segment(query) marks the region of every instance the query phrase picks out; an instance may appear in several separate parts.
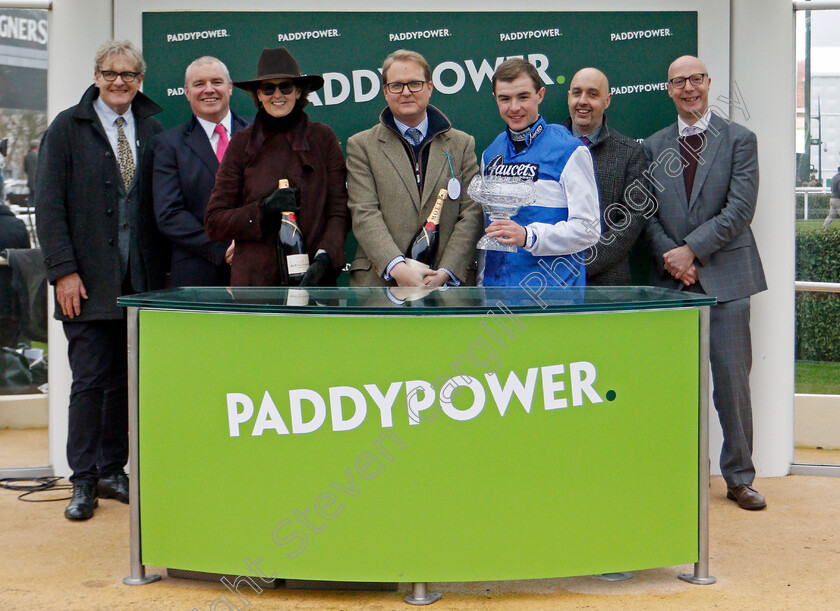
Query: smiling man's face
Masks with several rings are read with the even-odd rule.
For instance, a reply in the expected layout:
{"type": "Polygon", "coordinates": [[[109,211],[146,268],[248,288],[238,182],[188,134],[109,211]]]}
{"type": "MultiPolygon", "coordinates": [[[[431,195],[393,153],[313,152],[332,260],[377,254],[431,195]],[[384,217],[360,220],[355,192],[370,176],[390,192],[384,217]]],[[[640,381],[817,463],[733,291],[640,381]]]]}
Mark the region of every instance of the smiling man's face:
{"type": "Polygon", "coordinates": [[[138,74],[131,82],[125,82],[120,75],[113,81],[106,81],[101,72],[113,71],[117,73],[130,72],[137,72],[137,66],[123,54],[115,54],[105,58],[99,71],[95,72],[95,84],[99,91],[99,96],[103,102],[118,114],[122,115],[129,110],[131,103],[139,90],[144,75],[138,74]]]}
{"type": "Polygon", "coordinates": [[[687,123],[692,125],[704,115],[708,107],[709,88],[711,79],[707,76],[703,76],[702,83],[694,85],[687,79],[696,74],[706,74],[707,70],[702,61],[695,57],[689,56],[683,56],[674,61],[669,68],[668,75],[668,93],[674,102],[679,116],[687,123]],[[673,87],[669,81],[676,77],[681,77],[686,79],[684,87],[680,89],[673,87]]]}
{"type": "Polygon", "coordinates": [[[230,99],[232,91],[232,84],[222,65],[217,62],[195,65],[189,70],[185,85],[185,95],[190,104],[193,113],[198,117],[214,123],[220,123],[228,113],[230,99]]]}

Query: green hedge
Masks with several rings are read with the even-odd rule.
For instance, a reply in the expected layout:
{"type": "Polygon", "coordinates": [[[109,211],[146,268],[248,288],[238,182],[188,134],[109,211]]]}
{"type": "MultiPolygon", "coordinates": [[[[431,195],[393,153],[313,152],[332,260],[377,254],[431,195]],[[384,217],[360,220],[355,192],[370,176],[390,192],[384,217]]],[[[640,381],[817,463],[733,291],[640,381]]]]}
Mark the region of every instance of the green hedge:
{"type": "MultiPolygon", "coordinates": [[[[840,294],[797,292],[796,299],[796,358],[802,360],[825,361],[840,361],[840,294]]],[[[827,231],[821,229],[814,231],[798,230],[796,236],[796,279],[804,281],[827,282],[840,282],[840,232],[833,228],[827,231]]]]}
{"type": "MultiPolygon", "coordinates": [[[[829,210],[830,193],[813,193],[809,195],[809,209],[822,209],[829,210]]],[[[796,210],[801,213],[804,209],[804,193],[796,193],[796,210]]]]}

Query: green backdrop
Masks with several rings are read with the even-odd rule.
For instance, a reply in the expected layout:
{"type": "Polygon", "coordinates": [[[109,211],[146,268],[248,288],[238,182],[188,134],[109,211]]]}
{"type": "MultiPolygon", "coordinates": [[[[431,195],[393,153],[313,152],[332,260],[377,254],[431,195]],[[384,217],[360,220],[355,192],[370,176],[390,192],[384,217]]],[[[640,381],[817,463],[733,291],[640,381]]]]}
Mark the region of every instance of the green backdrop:
{"type": "MultiPolygon", "coordinates": [[[[673,106],[664,89],[668,64],[679,55],[697,52],[697,12],[402,12],[147,12],[143,14],[143,52],[149,66],[143,90],[166,109],[161,118],[168,128],[186,120],[191,112],[180,91],[186,66],[199,55],[215,55],[227,63],[234,81],[254,78],[261,49],[286,45],[306,72],[324,74],[330,91],[318,91],[321,105],[311,105],[307,110],[311,117],[332,126],[343,146],[349,136],[375,124],[386,103],[378,83],[371,82],[386,55],[400,47],[422,52],[436,72],[432,103],[450,117],[454,126],[474,135],[479,154],[504,127],[493,102],[490,79],[497,61],[512,56],[530,57],[545,72],[547,92],[541,111],[549,122],[562,122],[568,115],[566,96],[572,75],[583,66],[595,66],[605,71],[615,92],[608,114],[612,126],[632,137],[644,138],[675,120],[673,106]]],[[[255,114],[251,97],[237,89],[233,101],[234,111],[246,116],[255,114]]]]}
{"type": "MultiPolygon", "coordinates": [[[[361,581],[460,581],[556,577],[686,564],[697,561],[698,487],[698,310],[520,316],[504,348],[494,342],[479,317],[337,317],[187,313],[143,310],[140,314],[140,470],[142,561],[145,565],[233,574],[251,574],[245,561],[261,558],[264,574],[288,578],[361,581]],[[443,380],[453,375],[452,362],[486,389],[485,407],[472,418],[459,420],[443,412],[423,411],[424,423],[412,425],[405,410],[406,382],[443,380]],[[325,398],[326,421],[314,432],[281,434],[273,427],[252,435],[266,392],[272,397],[278,419],[292,432],[291,391],[306,389],[325,398]],[[524,383],[529,369],[537,368],[530,412],[514,394],[503,417],[485,378],[494,362],[502,384],[512,370],[524,383]],[[355,388],[366,397],[367,416],[352,430],[333,430],[329,389],[355,388]],[[384,426],[366,385],[375,385],[383,394],[397,383],[392,426],[384,426]],[[228,394],[246,395],[254,404],[253,417],[231,428],[228,394]],[[591,363],[591,393],[573,393],[573,363],[591,363]],[[545,367],[564,364],[564,371],[552,379],[565,385],[544,392],[545,367]],[[568,400],[565,408],[545,410],[549,398],[568,400]]],[[[452,401],[458,415],[471,408],[476,394],[466,389],[452,401]]],[[[353,402],[343,400],[342,419],[353,418],[353,402]]],[[[315,410],[304,402],[304,421],[311,419],[315,410]]]]}

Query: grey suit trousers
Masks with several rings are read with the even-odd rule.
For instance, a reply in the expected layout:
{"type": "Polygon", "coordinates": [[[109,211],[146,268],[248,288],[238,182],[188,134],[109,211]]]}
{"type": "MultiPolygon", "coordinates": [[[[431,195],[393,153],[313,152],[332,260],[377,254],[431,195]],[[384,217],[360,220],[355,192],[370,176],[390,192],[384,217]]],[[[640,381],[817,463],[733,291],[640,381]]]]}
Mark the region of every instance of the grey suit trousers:
{"type": "Polygon", "coordinates": [[[752,354],[750,328],[750,297],[719,303],[710,309],[710,361],[714,388],[713,401],[719,417],[724,439],[720,457],[720,468],[728,487],[735,487],[742,484],[751,485],[756,474],[752,460],[753,438],[753,427],[749,379],[752,362],[752,354]]]}

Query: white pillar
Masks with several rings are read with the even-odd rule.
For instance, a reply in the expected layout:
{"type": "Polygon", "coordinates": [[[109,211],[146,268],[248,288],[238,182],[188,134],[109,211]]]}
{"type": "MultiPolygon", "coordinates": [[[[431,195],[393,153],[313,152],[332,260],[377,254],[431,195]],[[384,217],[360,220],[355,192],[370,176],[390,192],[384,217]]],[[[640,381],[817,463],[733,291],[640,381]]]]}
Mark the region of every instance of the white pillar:
{"type": "MultiPolygon", "coordinates": [[[[112,24],[113,20],[112,3],[107,0],[64,0],[54,3],[50,15],[48,53],[48,97],[47,106],[48,118],[51,122],[59,112],[78,103],[84,91],[93,81],[95,51],[101,43],[112,37],[112,24]]],[[[67,343],[61,323],[52,318],[54,299],[52,289],[49,298],[49,316],[49,455],[55,474],[66,477],[71,473],[66,460],[67,417],[71,375],[67,355],[67,343]]]]}
{"type": "Polygon", "coordinates": [[[752,226],[764,266],[769,289],[752,298],[753,368],[751,382],[754,423],[754,460],[759,477],[787,475],[793,456],[794,335],[794,281],[795,249],[794,181],[795,57],[794,16],[790,0],[732,0],[731,35],[731,91],[737,83],[749,113],[749,120],[732,106],[732,116],[757,134],[760,166],[760,186],[757,211],[752,226]]]}

